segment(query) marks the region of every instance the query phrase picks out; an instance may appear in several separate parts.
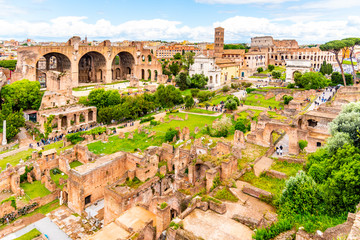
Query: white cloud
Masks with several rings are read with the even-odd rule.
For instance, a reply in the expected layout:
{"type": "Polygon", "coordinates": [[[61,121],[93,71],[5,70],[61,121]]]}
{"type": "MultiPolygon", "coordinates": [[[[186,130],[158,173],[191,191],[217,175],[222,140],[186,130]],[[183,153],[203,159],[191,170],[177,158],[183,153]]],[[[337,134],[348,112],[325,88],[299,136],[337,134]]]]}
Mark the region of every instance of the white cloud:
{"type": "Polygon", "coordinates": [[[238,16],[230,18],[220,22],[216,22],[211,26],[206,26],[190,27],[185,25],[178,21],[172,21],[161,19],[141,20],[129,21],[116,25],[105,19],[101,19],[93,23],[89,23],[87,17],[71,16],[66,16],[55,18],[46,22],[8,21],[0,19],[0,39],[14,37],[22,39],[26,37],[37,39],[66,39],[75,35],[84,37],[86,35],[93,39],[101,39],[105,38],[113,41],[118,40],[180,40],[203,41],[213,41],[214,27],[221,26],[225,28],[225,41],[230,42],[250,42],[250,38],[256,36],[272,35],[276,38],[283,39],[295,39],[303,43],[319,43],[330,40],[353,36],[360,36],[360,17],[356,16],[350,16],[346,19],[339,21],[316,21],[305,17],[293,22],[286,19],[273,19],[238,16]]]}
{"type": "Polygon", "coordinates": [[[335,10],[353,8],[359,6],[360,6],[360,1],[358,0],[348,0],[344,1],[336,0],[320,0],[322,1],[307,2],[303,5],[293,6],[288,9],[292,9],[296,10],[305,9],[315,9],[320,11],[325,10],[335,10]]]}
{"type": "Polygon", "coordinates": [[[293,1],[298,1],[296,0],[194,0],[199,3],[212,4],[240,4],[238,5],[243,4],[276,4],[293,1]]]}

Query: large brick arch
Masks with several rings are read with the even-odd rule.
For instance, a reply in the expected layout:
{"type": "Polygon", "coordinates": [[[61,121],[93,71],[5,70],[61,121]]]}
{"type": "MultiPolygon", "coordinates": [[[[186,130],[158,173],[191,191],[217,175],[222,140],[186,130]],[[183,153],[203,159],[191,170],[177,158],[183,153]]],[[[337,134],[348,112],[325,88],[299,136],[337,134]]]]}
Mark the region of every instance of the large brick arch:
{"type": "MultiPolygon", "coordinates": [[[[36,82],[38,78],[36,71],[36,65],[40,58],[49,53],[56,53],[64,55],[69,60],[71,65],[69,73],[65,76],[61,75],[53,71],[44,72],[46,76],[51,75],[53,79],[57,78],[65,84],[59,85],[53,85],[46,90],[60,90],[71,89],[85,83],[79,81],[79,76],[83,75],[82,70],[78,68],[81,58],[88,53],[95,52],[101,55],[105,60],[105,64],[101,65],[98,70],[96,79],[93,79],[89,82],[104,83],[110,83],[115,80],[118,80],[113,78],[116,68],[113,68],[113,62],[116,56],[120,54],[124,55],[126,59],[131,59],[129,63],[124,62],[123,66],[119,66],[121,78],[129,80],[132,78],[141,79],[142,69],[150,70],[153,73],[156,69],[160,81],[167,81],[166,76],[162,75],[162,68],[160,63],[152,53],[150,49],[144,49],[141,42],[134,42],[127,46],[113,46],[108,40],[101,43],[97,46],[91,46],[83,41],[78,37],[72,37],[65,45],[55,46],[41,46],[21,47],[18,51],[18,61],[16,70],[12,77],[12,81],[16,81],[25,78],[36,82]],[[142,61],[141,56],[145,56],[145,61],[142,61]]],[[[150,79],[155,80],[155,74],[152,74],[150,79]]]]}

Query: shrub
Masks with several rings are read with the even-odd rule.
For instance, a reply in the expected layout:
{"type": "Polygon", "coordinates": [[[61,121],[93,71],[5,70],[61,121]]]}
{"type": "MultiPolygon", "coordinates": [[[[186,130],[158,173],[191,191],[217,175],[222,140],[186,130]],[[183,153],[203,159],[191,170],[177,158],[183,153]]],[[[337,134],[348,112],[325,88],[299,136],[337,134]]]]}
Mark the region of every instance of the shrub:
{"type": "Polygon", "coordinates": [[[304,172],[302,170],[295,176],[286,181],[284,189],[280,197],[279,202],[280,207],[281,211],[285,213],[308,214],[318,214],[321,208],[319,207],[321,200],[320,190],[319,190],[318,186],[314,180],[304,172]]]}
{"type": "Polygon", "coordinates": [[[254,237],[257,240],[269,240],[277,236],[281,233],[287,231],[291,229],[293,225],[292,221],[287,219],[280,219],[278,222],[274,223],[269,227],[267,228],[263,228],[257,229],[257,230],[254,237]]]}
{"type": "Polygon", "coordinates": [[[164,209],[169,205],[165,202],[164,202],[160,204],[160,209],[164,209]]]}
{"type": "Polygon", "coordinates": [[[231,83],[231,88],[236,89],[238,89],[240,86],[240,84],[235,83],[231,83]]]}
{"type": "Polygon", "coordinates": [[[295,86],[295,83],[291,83],[287,85],[287,89],[288,88],[290,89],[295,88],[296,84],[295,86]]]}
{"type": "Polygon", "coordinates": [[[146,122],[148,122],[155,119],[155,117],[151,117],[153,116],[141,119],[140,124],[146,122]]]}
{"type": "Polygon", "coordinates": [[[288,105],[291,100],[293,100],[293,97],[291,96],[285,95],[283,96],[284,104],[287,105],[288,105]]]}
{"type": "Polygon", "coordinates": [[[261,67],[259,67],[258,69],[257,67],[257,72],[260,73],[264,71],[265,70],[261,67]]]}
{"type": "Polygon", "coordinates": [[[215,197],[216,198],[222,200],[227,200],[233,202],[237,202],[238,200],[238,198],[231,193],[228,189],[229,188],[225,187],[224,188],[216,192],[215,197]]]}
{"type": "Polygon", "coordinates": [[[275,66],[270,64],[268,65],[268,69],[271,73],[275,68],[275,66]]]}
{"type": "Polygon", "coordinates": [[[281,76],[281,72],[276,70],[274,70],[272,71],[272,75],[275,79],[279,79],[281,76]]]}
{"type": "Polygon", "coordinates": [[[301,150],[302,151],[308,146],[308,142],[305,140],[300,140],[298,141],[299,147],[301,150]]]}
{"type": "Polygon", "coordinates": [[[222,184],[222,182],[221,182],[219,173],[217,173],[213,181],[213,185],[210,190],[211,191],[213,190],[222,184]]]}
{"type": "Polygon", "coordinates": [[[245,132],[250,131],[251,125],[250,126],[250,121],[248,119],[244,118],[240,118],[236,121],[235,126],[235,130],[238,130],[244,132],[242,133],[247,133],[245,132]]]}
{"type": "Polygon", "coordinates": [[[246,91],[248,94],[254,91],[256,91],[256,89],[252,88],[246,88],[246,91]]]}
{"type": "Polygon", "coordinates": [[[200,91],[199,89],[192,89],[190,90],[191,92],[192,97],[196,97],[200,91]]]}
{"type": "Polygon", "coordinates": [[[231,90],[230,89],[226,84],[225,86],[223,86],[222,90],[223,92],[227,92],[231,90]]]}
{"type": "Polygon", "coordinates": [[[151,120],[150,123],[151,126],[155,126],[160,125],[160,122],[159,121],[151,120]]]}
{"type": "Polygon", "coordinates": [[[188,108],[192,108],[194,105],[194,101],[192,97],[188,95],[185,97],[185,107],[188,108]]]}
{"type": "Polygon", "coordinates": [[[165,136],[165,141],[170,142],[172,142],[175,136],[178,136],[178,131],[174,129],[170,128],[169,128],[166,133],[165,136]]]}

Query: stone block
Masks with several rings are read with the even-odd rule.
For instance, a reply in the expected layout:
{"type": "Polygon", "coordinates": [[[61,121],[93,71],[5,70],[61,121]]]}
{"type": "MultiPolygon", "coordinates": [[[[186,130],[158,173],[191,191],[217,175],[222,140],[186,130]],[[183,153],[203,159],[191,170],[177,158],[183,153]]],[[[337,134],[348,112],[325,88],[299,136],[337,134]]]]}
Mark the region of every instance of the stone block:
{"type": "Polygon", "coordinates": [[[220,204],[212,201],[210,199],[209,204],[209,209],[217,213],[221,214],[225,214],[226,212],[226,205],[223,203],[220,204]]]}
{"type": "Polygon", "coordinates": [[[133,132],[130,132],[128,136],[128,139],[133,139],[133,132]]]}
{"type": "Polygon", "coordinates": [[[124,132],[120,132],[118,136],[120,140],[121,139],[124,139],[125,137],[125,136],[124,132]]]}
{"type": "Polygon", "coordinates": [[[241,223],[247,226],[251,229],[252,229],[252,230],[257,228],[259,224],[260,221],[256,219],[249,217],[243,216],[238,214],[234,214],[236,215],[233,215],[232,219],[241,223]]]}
{"type": "Polygon", "coordinates": [[[262,189],[257,188],[249,184],[243,187],[242,191],[247,194],[256,198],[261,199],[263,197],[267,198],[271,198],[272,196],[272,194],[271,193],[266,191],[262,189]]]}
{"type": "Polygon", "coordinates": [[[288,176],[284,173],[278,171],[272,170],[268,170],[266,173],[266,175],[274,178],[282,179],[286,179],[287,177],[288,176]]]}
{"type": "Polygon", "coordinates": [[[167,170],[167,166],[165,165],[161,167],[160,168],[159,170],[161,175],[166,175],[167,170]]]}

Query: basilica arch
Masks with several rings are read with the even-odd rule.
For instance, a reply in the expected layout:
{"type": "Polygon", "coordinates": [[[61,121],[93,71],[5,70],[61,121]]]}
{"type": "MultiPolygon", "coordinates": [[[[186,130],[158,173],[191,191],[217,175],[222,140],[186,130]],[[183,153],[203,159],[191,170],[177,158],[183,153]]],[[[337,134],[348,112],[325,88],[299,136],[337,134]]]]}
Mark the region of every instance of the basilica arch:
{"type": "Polygon", "coordinates": [[[92,51],[83,55],[80,59],[78,64],[79,78],[78,77],[79,83],[99,83],[104,82],[105,78],[104,79],[104,75],[106,71],[106,60],[104,56],[100,53],[98,52],[92,51]]]}

